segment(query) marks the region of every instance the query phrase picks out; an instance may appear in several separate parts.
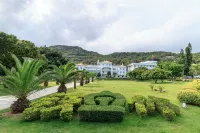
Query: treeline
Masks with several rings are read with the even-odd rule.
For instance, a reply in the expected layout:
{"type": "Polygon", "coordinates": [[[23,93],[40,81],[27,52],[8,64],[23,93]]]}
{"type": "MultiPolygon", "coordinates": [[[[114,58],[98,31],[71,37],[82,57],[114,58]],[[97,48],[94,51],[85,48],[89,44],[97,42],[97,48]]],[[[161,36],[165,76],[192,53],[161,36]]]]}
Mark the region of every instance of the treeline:
{"type": "MultiPolygon", "coordinates": [[[[191,62],[186,62],[185,58],[186,59],[188,59],[192,57],[187,57],[186,50],[188,51],[188,49],[183,50],[182,49],[180,54],[169,52],[157,51],[159,52],[116,52],[111,54],[105,55],[100,54],[96,52],[90,51],[85,50],[77,46],[69,46],[59,45],[47,47],[38,47],[33,43],[29,41],[23,40],[18,39],[16,36],[7,34],[3,32],[0,32],[0,63],[10,68],[14,65],[13,62],[14,62],[12,58],[10,53],[16,54],[15,55],[21,60],[21,62],[23,57],[27,57],[45,60],[50,64],[59,65],[66,64],[69,60],[75,63],[79,63],[81,62],[87,64],[96,64],[97,60],[103,61],[104,60],[108,60],[113,62],[113,64],[122,64],[127,65],[134,62],[139,62],[149,60],[155,60],[161,62],[174,62],[188,66],[188,63],[191,65],[191,63],[196,63],[196,64],[200,62],[200,53],[195,53],[194,55],[193,53],[191,62]]],[[[188,76],[189,70],[190,69],[186,68],[185,72],[188,76]]],[[[2,73],[1,69],[0,73],[2,73]]]]}

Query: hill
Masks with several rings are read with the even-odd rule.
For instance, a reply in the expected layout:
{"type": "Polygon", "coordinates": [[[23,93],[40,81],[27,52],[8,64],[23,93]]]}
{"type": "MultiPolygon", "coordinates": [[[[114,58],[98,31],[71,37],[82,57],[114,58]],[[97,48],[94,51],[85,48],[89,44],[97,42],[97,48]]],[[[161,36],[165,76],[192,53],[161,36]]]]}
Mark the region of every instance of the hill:
{"type": "Polygon", "coordinates": [[[48,48],[55,50],[59,52],[67,59],[71,60],[76,63],[78,63],[82,62],[88,64],[96,64],[97,60],[104,61],[102,60],[107,60],[111,61],[115,64],[122,64],[122,63],[126,65],[131,63],[134,62],[139,62],[147,60],[158,60],[156,61],[165,60],[173,60],[177,58],[178,54],[170,52],[159,51],[151,52],[116,52],[111,54],[105,55],[100,54],[96,52],[90,51],[88,51],[80,47],[76,46],[57,45],[48,47],[48,48]]]}

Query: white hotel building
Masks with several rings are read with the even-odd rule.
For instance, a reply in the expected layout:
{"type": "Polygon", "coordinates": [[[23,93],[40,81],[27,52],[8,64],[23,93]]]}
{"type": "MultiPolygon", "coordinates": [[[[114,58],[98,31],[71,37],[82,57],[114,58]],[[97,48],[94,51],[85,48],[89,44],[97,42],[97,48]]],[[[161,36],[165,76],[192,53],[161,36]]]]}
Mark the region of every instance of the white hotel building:
{"type": "Polygon", "coordinates": [[[108,61],[105,61],[101,62],[97,61],[97,65],[87,65],[80,63],[81,64],[76,64],[76,68],[78,68],[78,70],[86,70],[90,72],[100,73],[102,77],[103,76],[106,76],[109,71],[111,74],[111,76],[126,76],[127,72],[130,71],[134,70],[135,68],[144,67],[149,68],[147,69],[152,69],[156,67],[157,65],[157,61],[149,61],[138,63],[132,63],[127,66],[121,65],[113,65],[112,62],[108,61]]]}

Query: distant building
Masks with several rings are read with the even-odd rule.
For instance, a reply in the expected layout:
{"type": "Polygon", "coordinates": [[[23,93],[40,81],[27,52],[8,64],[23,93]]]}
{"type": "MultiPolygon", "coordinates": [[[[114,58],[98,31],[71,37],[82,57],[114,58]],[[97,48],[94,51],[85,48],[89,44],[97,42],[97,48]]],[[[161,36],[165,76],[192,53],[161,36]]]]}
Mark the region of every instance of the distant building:
{"type": "Polygon", "coordinates": [[[135,69],[135,68],[144,67],[145,67],[151,70],[152,69],[154,69],[157,65],[157,61],[146,61],[144,62],[136,63],[132,63],[128,65],[128,71],[131,71],[135,69]]]}
{"type": "Polygon", "coordinates": [[[99,59],[97,62],[97,65],[88,65],[80,63],[81,64],[76,64],[76,68],[78,68],[80,70],[86,70],[90,72],[100,73],[102,77],[103,76],[106,76],[109,71],[111,74],[111,76],[126,76],[127,71],[127,67],[122,64],[123,65],[113,65],[112,62],[108,61],[99,62],[99,59]]]}

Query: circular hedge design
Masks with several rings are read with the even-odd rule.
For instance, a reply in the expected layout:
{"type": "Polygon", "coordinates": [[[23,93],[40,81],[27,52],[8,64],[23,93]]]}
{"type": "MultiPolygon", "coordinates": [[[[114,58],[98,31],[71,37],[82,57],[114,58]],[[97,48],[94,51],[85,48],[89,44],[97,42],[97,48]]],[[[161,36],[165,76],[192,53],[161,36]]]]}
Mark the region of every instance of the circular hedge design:
{"type": "Polygon", "coordinates": [[[109,91],[103,91],[99,93],[95,93],[87,95],[84,98],[84,105],[81,106],[78,111],[79,112],[80,120],[87,121],[96,121],[100,122],[105,121],[111,121],[113,122],[122,121],[125,113],[125,108],[126,100],[124,96],[118,93],[113,93],[109,91]]]}

